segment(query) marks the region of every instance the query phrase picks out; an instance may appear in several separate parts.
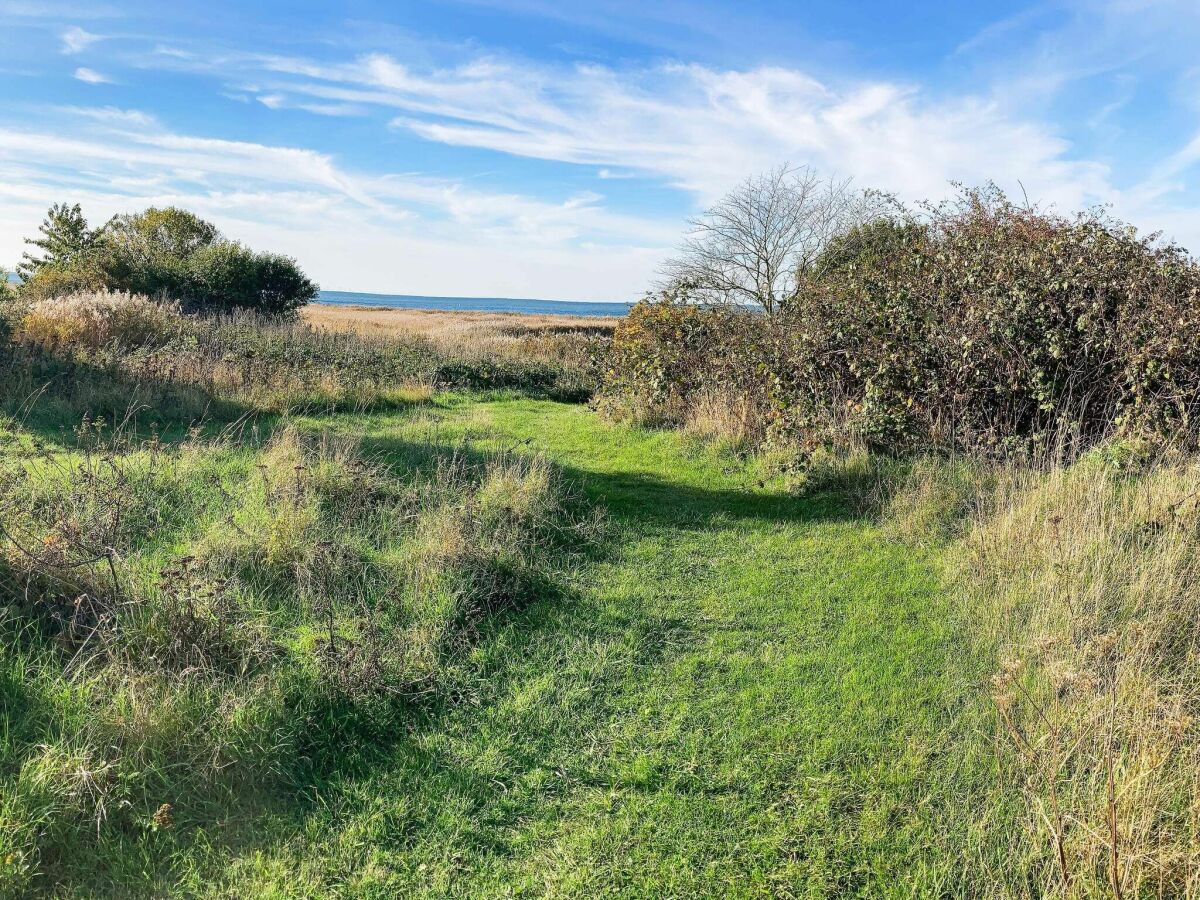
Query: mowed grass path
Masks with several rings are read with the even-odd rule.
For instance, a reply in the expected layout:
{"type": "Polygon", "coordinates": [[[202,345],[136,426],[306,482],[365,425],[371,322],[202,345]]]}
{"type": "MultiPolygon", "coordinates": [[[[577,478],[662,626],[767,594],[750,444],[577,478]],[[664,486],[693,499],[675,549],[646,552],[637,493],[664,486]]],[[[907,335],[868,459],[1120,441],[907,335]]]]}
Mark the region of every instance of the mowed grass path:
{"type": "Polygon", "coordinates": [[[956,636],[931,557],[886,537],[834,498],[801,498],[763,487],[735,460],[690,446],[680,435],[608,425],[583,407],[515,399],[488,403],[452,402],[419,416],[314,422],[362,433],[369,451],[396,456],[432,426],[440,440],[544,451],[609,515],[611,539],[572,572],[562,593],[492,620],[453,679],[458,698],[416,715],[411,728],[329,765],[300,808],[277,812],[247,847],[212,847],[208,866],[181,865],[196,892],[245,896],[831,896],[924,896],[963,892],[964,796],[982,763],[954,748],[971,663],[956,636]]]}

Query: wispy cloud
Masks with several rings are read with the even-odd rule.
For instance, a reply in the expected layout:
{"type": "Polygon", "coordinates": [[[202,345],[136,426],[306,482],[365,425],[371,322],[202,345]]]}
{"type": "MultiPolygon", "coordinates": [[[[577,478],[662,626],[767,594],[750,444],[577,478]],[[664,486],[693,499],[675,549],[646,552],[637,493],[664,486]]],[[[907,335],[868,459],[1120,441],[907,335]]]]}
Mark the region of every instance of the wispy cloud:
{"type": "Polygon", "coordinates": [[[69,195],[97,219],[150,205],[178,204],[214,219],[234,236],[296,255],[330,287],[344,286],[348,265],[357,275],[357,288],[445,292],[446,272],[454,271],[458,290],[489,294],[505,290],[520,295],[592,296],[598,299],[633,295],[630,274],[643,283],[674,239],[674,229],[609,211],[598,193],[575,192],[553,202],[511,192],[488,192],[450,179],[404,174],[382,175],[349,171],[329,155],[299,148],[181,134],[163,128],[151,115],[109,107],[60,109],[71,117],[55,130],[0,128],[0,252],[16,252],[19,236],[31,232],[48,204],[69,195]],[[613,258],[622,259],[622,270],[613,272],[613,258]],[[23,224],[7,224],[19,215],[23,224]]]}
{"type": "Polygon", "coordinates": [[[74,78],[80,81],[91,84],[110,84],[115,83],[113,79],[93,69],[86,67],[79,67],[74,72],[74,78]]]}
{"type": "MultiPolygon", "coordinates": [[[[1200,246],[1200,115],[1191,58],[1200,23],[1194,0],[1053,0],[977,31],[942,61],[956,78],[939,80],[924,69],[884,77],[848,64],[831,68],[798,51],[778,58],[805,61],[769,66],[742,52],[737,65],[692,62],[686,39],[656,49],[676,57],[589,53],[600,65],[561,52],[534,58],[406,34],[353,31],[309,41],[249,46],[227,31],[199,38],[186,31],[122,26],[99,70],[80,66],[74,77],[91,84],[142,85],[145,69],[245,105],[160,109],[158,118],[137,110],[45,106],[39,114],[9,116],[0,131],[0,258],[18,245],[10,220],[69,194],[105,213],[152,203],[180,203],[212,217],[241,237],[301,255],[318,271],[353,271],[359,287],[465,292],[553,293],[568,296],[635,295],[678,235],[684,217],[744,177],[785,162],[808,164],[911,199],[944,198],[952,181],[997,183],[1067,210],[1105,201],[1120,215],[1200,246]],[[313,128],[298,146],[280,146],[276,119],[304,114],[365,119],[346,128],[313,128]],[[1165,125],[1128,152],[1112,138],[1134,134],[1151,84],[1165,125]],[[396,171],[416,165],[434,167],[433,174],[396,171]]],[[[539,16],[620,38],[650,21],[679,38],[720,26],[725,5],[704,0],[643,4],[620,0],[565,5],[548,0],[479,0],[500,15],[539,16]]],[[[64,6],[34,26],[60,39],[64,54],[84,54],[102,37],[71,22],[110,32],[64,6]]],[[[761,31],[758,11],[736,27],[761,31]]],[[[0,10],[34,7],[0,0],[0,10]]]]}
{"type": "Polygon", "coordinates": [[[72,26],[61,33],[62,52],[68,55],[77,54],[85,50],[93,44],[105,38],[101,35],[91,33],[78,26],[72,26]]]}
{"type": "Polygon", "coordinates": [[[1043,197],[1073,206],[1100,198],[1111,189],[1105,165],[1073,156],[1070,144],[1047,125],[1013,116],[991,97],[931,98],[913,85],[876,81],[834,86],[795,68],[765,67],[741,71],[675,64],[623,71],[592,65],[555,69],[481,57],[452,69],[418,72],[387,56],[370,55],[346,64],[319,66],[306,61],[275,59],[263,62],[268,71],[294,76],[285,83],[288,92],[336,102],[387,107],[402,111],[392,119],[393,126],[439,143],[480,148],[523,157],[596,166],[662,179],[705,200],[720,194],[741,177],[787,160],[810,163],[913,198],[944,195],[948,181],[996,180],[1016,188],[1018,180],[1043,197]]]}

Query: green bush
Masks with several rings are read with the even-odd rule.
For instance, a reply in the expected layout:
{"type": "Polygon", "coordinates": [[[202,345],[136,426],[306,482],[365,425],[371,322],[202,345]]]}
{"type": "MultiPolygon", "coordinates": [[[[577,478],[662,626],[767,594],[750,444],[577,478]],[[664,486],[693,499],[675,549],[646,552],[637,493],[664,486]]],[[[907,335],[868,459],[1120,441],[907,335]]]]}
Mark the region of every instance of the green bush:
{"type": "Polygon", "coordinates": [[[773,401],[772,383],[773,333],[765,316],[728,307],[700,307],[676,296],[666,295],[656,301],[649,299],[635,306],[615,329],[599,405],[608,413],[648,424],[682,425],[695,399],[706,393],[734,394],[752,399],[762,418],[769,416],[773,401]]]}
{"type": "Polygon", "coordinates": [[[680,422],[702,387],[715,385],[750,395],[761,418],[759,432],[795,445],[846,437],[887,451],[942,447],[1001,454],[1057,449],[1071,456],[1116,433],[1194,441],[1200,386],[1200,266],[1180,247],[1161,244],[1095,212],[1069,219],[1013,204],[997,189],[965,192],[951,204],[862,226],[833,244],[802,278],[797,296],[775,319],[668,303],[643,304],[619,330],[601,403],[665,411],[659,418],[680,422]]]}
{"type": "Polygon", "coordinates": [[[287,315],[316,298],[319,289],[288,256],[256,252],[222,237],[216,226],[180,208],[150,208],[140,213],[116,216],[99,229],[90,231],[79,207],[53,206],[41,228],[42,238],[28,241],[44,251],[44,256],[35,259],[27,253],[21,271],[24,278],[23,293],[33,301],[79,292],[107,289],[181,301],[188,309],[199,311],[227,311],[245,308],[272,315],[287,315]]]}
{"type": "Polygon", "coordinates": [[[317,288],[298,268],[291,258],[275,254],[256,253],[236,242],[220,241],[200,248],[187,259],[187,279],[181,295],[208,310],[231,311],[237,309],[251,309],[268,314],[289,314],[316,297],[317,288]]]}
{"type": "Polygon", "coordinates": [[[847,398],[853,406],[864,434],[888,447],[922,444],[1005,451],[1061,440],[1088,447],[1117,429],[1172,437],[1191,430],[1200,400],[1200,269],[1181,248],[1159,244],[1095,213],[1068,219],[1012,204],[1000,191],[966,192],[956,203],[936,209],[926,223],[904,222],[881,231],[883,252],[866,252],[814,279],[785,316],[794,342],[790,356],[797,400],[816,409],[847,398]]]}

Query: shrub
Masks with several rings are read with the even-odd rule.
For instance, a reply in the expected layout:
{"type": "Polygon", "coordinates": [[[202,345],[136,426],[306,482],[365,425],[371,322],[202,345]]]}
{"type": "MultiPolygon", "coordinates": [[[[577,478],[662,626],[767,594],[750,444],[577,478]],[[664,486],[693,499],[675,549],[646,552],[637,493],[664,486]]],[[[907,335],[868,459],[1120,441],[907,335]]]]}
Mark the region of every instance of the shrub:
{"type": "Polygon", "coordinates": [[[618,329],[601,403],[609,408],[637,408],[652,421],[683,422],[694,397],[733,392],[755,411],[758,434],[794,445],[845,439],[890,451],[939,446],[995,454],[1056,450],[1075,455],[1115,432],[1194,441],[1200,404],[1200,266],[1179,247],[1160,244],[1094,212],[1069,219],[1014,205],[998,190],[966,191],[957,202],[933,208],[921,217],[906,214],[862,226],[832,244],[806,272],[794,299],[772,318],[691,307],[677,302],[644,303],[618,329]]]}
{"type": "Polygon", "coordinates": [[[179,294],[205,310],[228,311],[240,308],[251,309],[261,313],[279,315],[289,314],[317,297],[317,288],[298,268],[292,259],[280,255],[255,253],[237,242],[222,241],[200,248],[187,259],[187,276],[179,294]]]}
{"type": "Polygon", "coordinates": [[[1166,435],[1193,428],[1200,392],[1200,268],[1180,248],[1159,245],[1093,213],[1070,220],[1014,205],[995,190],[966,193],[958,203],[936,209],[927,222],[880,226],[882,252],[862,253],[813,280],[786,314],[797,340],[793,350],[796,395],[814,406],[827,405],[830,384],[853,401],[865,434],[886,447],[927,443],[992,451],[1042,445],[1067,431],[1079,447],[1089,446],[1115,428],[1166,435]]]}
{"type": "Polygon", "coordinates": [[[188,309],[215,311],[250,309],[273,315],[288,315],[315,298],[319,290],[290,257],[256,252],[222,237],[216,226],[187,211],[172,207],[148,209],[140,213],[116,216],[98,230],[89,230],[78,207],[53,207],[41,228],[44,238],[32,242],[46,252],[38,260],[27,254],[22,271],[26,279],[22,291],[31,299],[45,299],[79,291],[108,289],[180,300],[188,309]]]}
{"type": "Polygon", "coordinates": [[[737,421],[758,435],[772,405],[770,374],[773,349],[767,317],[728,307],[700,307],[666,294],[658,301],[647,300],[634,307],[615,329],[599,406],[611,415],[650,424],[683,425],[699,397],[738,397],[743,410],[737,421]]]}

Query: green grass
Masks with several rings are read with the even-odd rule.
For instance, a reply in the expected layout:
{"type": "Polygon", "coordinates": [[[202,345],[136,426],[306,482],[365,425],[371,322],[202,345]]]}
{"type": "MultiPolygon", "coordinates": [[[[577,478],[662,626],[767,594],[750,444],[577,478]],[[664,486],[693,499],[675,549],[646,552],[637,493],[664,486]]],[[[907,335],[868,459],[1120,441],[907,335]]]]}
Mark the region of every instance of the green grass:
{"type": "MultiPolygon", "coordinates": [[[[690,447],[678,436],[606,425],[581,407],[527,401],[453,405],[432,415],[444,437],[547,451],[611,517],[610,551],[576,571],[568,595],[494,622],[459,676],[470,701],[427,714],[389,748],[372,748],[313,788],[313,806],[268,829],[273,839],[233,854],[223,886],[270,896],[345,895],[759,896],[907,895],[955,891],[963,861],[942,813],[970,783],[970,762],[946,754],[964,684],[964,663],[932,561],[886,538],[878,529],[847,514],[836,498],[800,499],[762,488],[738,462],[690,447]]],[[[399,418],[365,421],[367,445],[386,452],[418,425],[399,418]]]]}
{"type": "Polygon", "coordinates": [[[569,571],[537,601],[481,620],[433,699],[393,714],[344,723],[343,736],[303,749],[293,781],[224,802],[215,820],[202,796],[168,797],[183,825],[146,834],[103,834],[55,890],[65,896],[164,894],[241,897],[564,896],[692,897],[970,896],[991,823],[972,818],[969,800],[988,776],[987,742],[975,739],[980,665],[960,635],[952,602],[939,583],[939,545],[919,551],[894,539],[834,495],[794,496],[737,459],[673,434],[607,424],[581,406],[503,397],[484,401],[445,397],[414,411],[301,420],[301,428],[359,436],[368,454],[407,467],[431,441],[472,449],[545,453],[609,520],[602,543],[573,558],[569,571]]]}

